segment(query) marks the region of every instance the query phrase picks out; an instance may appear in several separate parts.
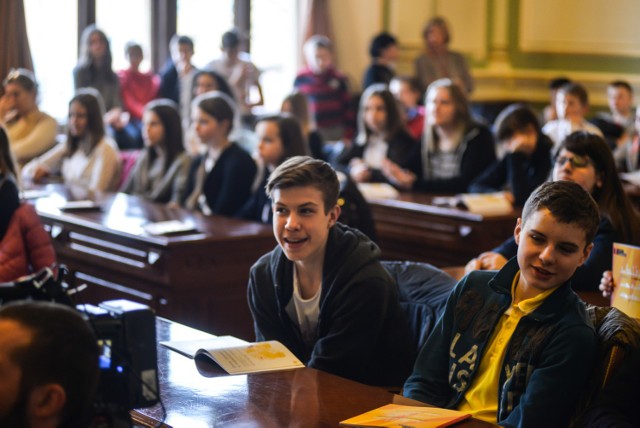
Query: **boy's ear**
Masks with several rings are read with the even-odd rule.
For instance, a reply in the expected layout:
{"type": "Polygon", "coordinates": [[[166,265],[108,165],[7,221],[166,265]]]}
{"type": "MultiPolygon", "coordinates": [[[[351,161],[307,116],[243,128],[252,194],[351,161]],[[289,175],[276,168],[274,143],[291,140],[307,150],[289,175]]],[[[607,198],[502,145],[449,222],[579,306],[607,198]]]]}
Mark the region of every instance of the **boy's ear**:
{"type": "Polygon", "coordinates": [[[522,229],[523,225],[522,220],[519,216],[518,220],[517,218],[517,222],[516,226],[514,230],[514,236],[516,244],[519,245],[520,243],[520,236],[522,229]]]}
{"type": "Polygon", "coordinates": [[[334,226],[337,221],[339,217],[341,212],[341,207],[337,204],[330,210],[329,215],[329,222],[328,227],[330,228],[334,226]]]}
{"type": "Polygon", "coordinates": [[[593,248],[594,244],[592,243],[588,244],[590,245],[585,246],[580,262],[579,266],[581,266],[588,258],[593,248]]]}
{"type": "Polygon", "coordinates": [[[64,389],[60,384],[54,383],[50,383],[34,387],[29,395],[28,408],[29,406],[28,412],[31,417],[41,420],[56,418],[60,415],[66,402],[66,393],[64,389]]]}

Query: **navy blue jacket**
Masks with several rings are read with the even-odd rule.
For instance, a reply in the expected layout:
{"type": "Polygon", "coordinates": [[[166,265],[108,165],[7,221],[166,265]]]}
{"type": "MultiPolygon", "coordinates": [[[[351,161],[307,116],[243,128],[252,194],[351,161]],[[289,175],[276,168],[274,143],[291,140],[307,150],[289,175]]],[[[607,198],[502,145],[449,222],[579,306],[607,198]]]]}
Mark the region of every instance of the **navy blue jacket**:
{"type": "MultiPolygon", "coordinates": [[[[569,280],[557,289],[534,311],[520,320],[508,344],[498,384],[498,425],[505,427],[527,426],[532,427],[566,427],[594,362],[597,338],[583,303],[571,289],[569,280]]],[[[418,357],[413,373],[404,385],[404,395],[440,407],[456,409],[472,382],[487,345],[501,316],[511,306],[511,287],[513,279],[519,269],[517,260],[513,259],[499,271],[473,271],[460,281],[448,299],[445,311],[418,357]]]]}

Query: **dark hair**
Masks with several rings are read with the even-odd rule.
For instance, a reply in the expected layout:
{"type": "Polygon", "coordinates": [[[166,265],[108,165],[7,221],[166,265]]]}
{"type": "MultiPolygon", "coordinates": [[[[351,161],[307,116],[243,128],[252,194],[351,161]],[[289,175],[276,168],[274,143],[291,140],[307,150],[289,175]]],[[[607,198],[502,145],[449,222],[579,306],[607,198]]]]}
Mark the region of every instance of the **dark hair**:
{"type": "Polygon", "coordinates": [[[174,34],[171,39],[170,42],[170,46],[187,45],[188,45],[193,52],[194,49],[194,44],[193,40],[189,36],[174,34]]]}
{"type": "Polygon", "coordinates": [[[633,94],[633,89],[631,85],[626,81],[620,80],[616,80],[611,82],[607,85],[610,87],[617,88],[623,88],[627,90],[630,94],[633,94]]]}
{"type": "Polygon", "coordinates": [[[576,225],[584,231],[587,245],[592,242],[596,234],[600,220],[597,205],[593,198],[579,184],[568,181],[550,181],[542,184],[531,194],[525,203],[522,213],[522,221],[524,225],[533,213],[547,208],[558,222],[576,225]]]}
{"type": "Polygon", "coordinates": [[[13,83],[17,84],[25,90],[37,94],[37,82],[34,75],[32,71],[22,68],[12,68],[7,75],[3,82],[3,86],[13,83]]]}
{"type": "Polygon", "coordinates": [[[441,28],[444,34],[445,44],[448,44],[451,40],[451,35],[446,21],[442,16],[437,16],[430,19],[425,25],[422,32],[423,39],[427,39],[428,35],[435,26],[441,28]]]}
{"type": "Polygon", "coordinates": [[[278,164],[291,157],[298,156],[308,156],[310,153],[305,136],[303,134],[299,121],[291,115],[287,114],[279,114],[275,115],[265,116],[258,119],[256,125],[262,122],[271,122],[276,124],[283,147],[283,155],[278,164]]]}
{"type": "Polygon", "coordinates": [[[238,30],[234,29],[223,33],[221,41],[222,48],[229,48],[233,49],[238,47],[240,42],[240,36],[238,30]]]}
{"type": "MultiPolygon", "coordinates": [[[[87,132],[89,133],[90,143],[87,153],[90,153],[105,135],[105,131],[103,117],[105,109],[102,97],[96,89],[92,88],[81,88],[76,91],[74,96],[69,103],[69,107],[76,102],[80,104],[86,110],[87,118],[87,132]]],[[[67,129],[67,156],[71,156],[79,147],[80,139],[79,137],[71,135],[69,129],[67,129]]]]}
{"type": "Polygon", "coordinates": [[[5,179],[10,174],[17,178],[15,163],[10,147],[10,143],[6,129],[2,126],[0,126],[0,173],[4,174],[5,179]]]}
{"type": "Polygon", "coordinates": [[[104,74],[109,80],[114,81],[118,79],[117,75],[113,72],[112,65],[112,56],[110,47],[110,43],[105,33],[93,24],[88,26],[83,30],[80,41],[80,53],[78,63],[79,68],[87,68],[91,69],[92,74],[100,72],[104,74]],[[99,65],[91,55],[90,48],[90,39],[93,34],[97,34],[105,45],[105,58],[99,65]]]}
{"type": "Polygon", "coordinates": [[[138,50],[141,55],[143,55],[143,51],[142,46],[138,43],[134,41],[130,41],[125,44],[125,49],[124,53],[127,58],[130,54],[130,51],[136,49],[134,50],[138,50]]]}
{"type": "Polygon", "coordinates": [[[421,95],[422,95],[423,89],[422,85],[420,81],[417,77],[414,76],[404,75],[393,76],[392,80],[395,80],[407,84],[412,91],[421,95]]]}
{"type": "Polygon", "coordinates": [[[227,135],[229,135],[233,126],[235,104],[229,96],[220,91],[212,91],[200,95],[193,100],[192,105],[197,107],[210,116],[214,118],[219,122],[227,121],[228,123],[227,135]]]}
{"type": "Polygon", "coordinates": [[[281,110],[285,103],[289,102],[291,109],[290,114],[297,119],[303,129],[304,132],[314,128],[312,117],[310,116],[307,96],[303,93],[297,90],[295,90],[283,99],[281,110]]]}
{"type": "Polygon", "coordinates": [[[394,140],[396,136],[405,130],[403,121],[401,117],[397,102],[395,98],[388,89],[387,85],[380,83],[370,85],[363,93],[360,100],[358,115],[358,134],[356,138],[358,144],[365,144],[369,139],[372,133],[366,124],[364,118],[364,111],[367,101],[374,96],[381,98],[384,104],[386,115],[386,123],[385,136],[389,142],[394,140]]]}
{"type": "Polygon", "coordinates": [[[587,156],[593,164],[596,171],[600,176],[602,186],[593,190],[592,195],[598,205],[601,216],[608,219],[611,223],[617,235],[617,239],[623,242],[640,245],[640,220],[624,190],[615,167],[615,163],[611,150],[607,144],[600,136],[583,131],[577,131],[566,137],[559,146],[557,153],[564,149],[580,156],[587,156]]]}
{"type": "MultiPolygon", "coordinates": [[[[165,155],[163,171],[166,172],[180,153],[184,152],[182,125],[180,116],[178,112],[179,108],[174,101],[167,99],[158,99],[148,103],[145,107],[145,112],[151,112],[155,113],[162,124],[164,129],[164,135],[162,139],[162,144],[165,155]]],[[[155,159],[157,153],[150,147],[146,147],[151,160],[155,159]]]]}
{"type": "Polygon", "coordinates": [[[235,97],[231,88],[229,84],[226,79],[220,74],[212,70],[203,70],[197,72],[194,77],[192,81],[192,93],[194,93],[197,85],[198,78],[204,75],[210,76],[216,83],[217,87],[217,91],[223,92],[224,94],[228,95],[231,99],[235,101],[235,97]]]}
{"type": "Polygon", "coordinates": [[[382,32],[374,37],[371,42],[369,49],[369,53],[372,58],[377,58],[381,56],[383,50],[393,45],[397,45],[397,39],[390,34],[386,32],[382,32]]]}
{"type": "Polygon", "coordinates": [[[583,106],[588,106],[589,102],[588,93],[586,89],[582,84],[571,82],[566,84],[559,88],[559,91],[565,94],[568,94],[576,97],[583,106]]]}
{"type": "Polygon", "coordinates": [[[540,125],[536,114],[531,108],[524,104],[516,103],[518,104],[512,104],[502,110],[496,119],[494,128],[497,141],[503,141],[511,139],[516,132],[525,132],[531,126],[538,136],[540,133],[540,125]]]}
{"type": "Polygon", "coordinates": [[[338,202],[339,190],[339,182],[335,170],[326,162],[306,156],[295,156],[285,161],[276,168],[270,175],[265,189],[268,196],[272,198],[274,190],[298,187],[313,186],[322,192],[324,205],[325,214],[329,212],[338,202]]]}
{"type": "Polygon", "coordinates": [[[60,426],[74,427],[85,426],[92,406],[99,376],[98,360],[99,350],[95,336],[89,326],[77,311],[71,308],[50,302],[23,301],[10,303],[0,307],[0,320],[12,320],[31,332],[31,340],[29,344],[15,350],[11,358],[21,369],[22,374],[21,385],[22,390],[27,393],[36,387],[48,383],[58,383],[66,392],[66,401],[60,416],[60,426]]]}
{"type": "Polygon", "coordinates": [[[571,83],[571,80],[565,77],[559,77],[552,79],[549,83],[549,89],[552,90],[557,90],[561,88],[563,86],[569,83],[571,83]]]}

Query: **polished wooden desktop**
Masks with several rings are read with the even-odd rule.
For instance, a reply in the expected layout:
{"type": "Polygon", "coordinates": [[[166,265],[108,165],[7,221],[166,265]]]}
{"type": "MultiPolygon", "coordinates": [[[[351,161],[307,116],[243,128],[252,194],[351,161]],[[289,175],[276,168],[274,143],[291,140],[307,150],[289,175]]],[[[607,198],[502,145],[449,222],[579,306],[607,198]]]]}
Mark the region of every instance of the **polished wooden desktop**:
{"type": "MultiPolygon", "coordinates": [[[[166,412],[166,418],[161,405],[132,411],[131,415],[135,424],[146,427],[154,427],[164,419],[164,427],[265,427],[337,427],[341,421],[389,403],[418,404],[412,400],[406,399],[381,388],[369,386],[310,368],[244,375],[228,375],[207,360],[196,362],[178,353],[158,345],[158,370],[161,396],[166,412]]],[[[163,319],[157,319],[157,340],[194,340],[208,337],[201,332],[163,319]]],[[[473,420],[464,422],[458,426],[484,427],[493,425],[473,420]]]]}
{"type": "Polygon", "coordinates": [[[434,205],[434,196],[415,193],[401,193],[397,198],[371,200],[370,204],[383,259],[423,261],[442,267],[463,265],[480,253],[492,249],[513,234],[519,210],[514,210],[511,214],[496,216],[484,216],[461,209],[434,205]]]}
{"type": "Polygon", "coordinates": [[[143,303],[153,308],[157,314],[216,334],[230,334],[251,340],[253,336],[252,320],[246,300],[246,291],[250,266],[263,254],[272,249],[275,243],[270,227],[261,224],[218,216],[205,216],[177,208],[173,209],[129,195],[118,193],[91,196],[100,206],[100,210],[60,210],[66,200],[80,199],[84,197],[60,186],[49,185],[43,189],[52,192],[50,196],[35,200],[35,206],[41,219],[50,232],[59,262],[66,265],[70,270],[69,281],[72,285],[88,284],[87,289],[76,296],[78,302],[97,303],[106,299],[125,298],[143,303]],[[143,227],[146,223],[180,219],[194,225],[194,231],[166,236],[154,236],[145,232],[143,227]]]}

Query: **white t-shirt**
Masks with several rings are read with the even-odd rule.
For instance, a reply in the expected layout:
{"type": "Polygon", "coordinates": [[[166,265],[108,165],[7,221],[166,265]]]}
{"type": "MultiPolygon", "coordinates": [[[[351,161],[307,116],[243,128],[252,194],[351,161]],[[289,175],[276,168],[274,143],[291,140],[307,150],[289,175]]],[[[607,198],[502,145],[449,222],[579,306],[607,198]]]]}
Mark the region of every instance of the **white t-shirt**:
{"type": "Polygon", "coordinates": [[[319,307],[322,284],[314,296],[306,300],[301,297],[296,269],[294,264],[293,277],[293,295],[286,307],[286,311],[293,321],[297,321],[304,343],[308,346],[312,346],[315,342],[317,338],[317,326],[319,315],[319,307]]]}

